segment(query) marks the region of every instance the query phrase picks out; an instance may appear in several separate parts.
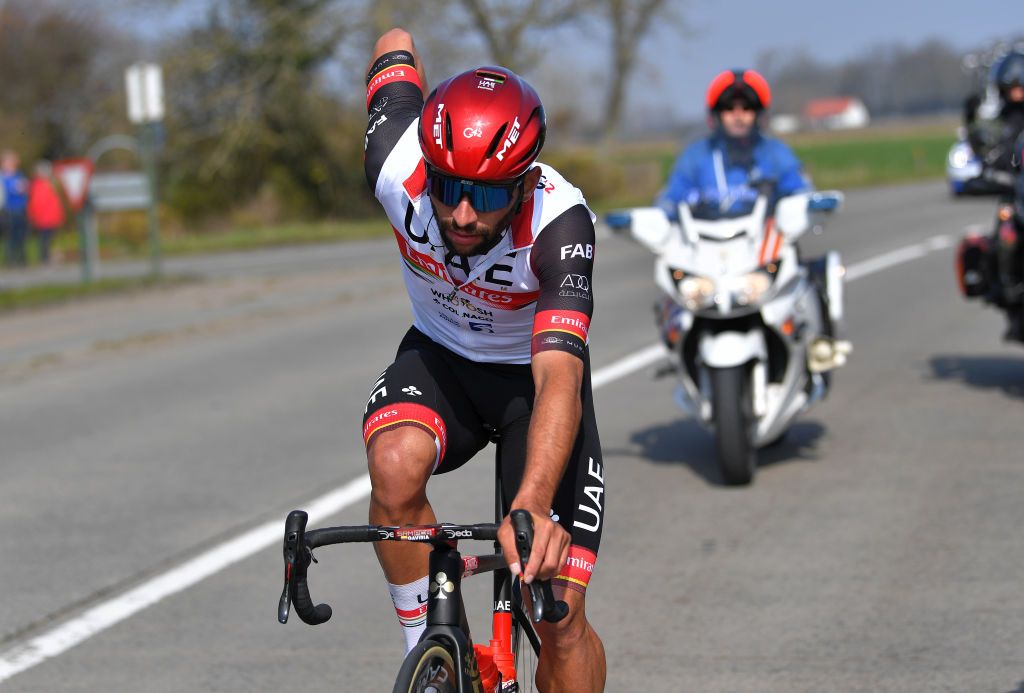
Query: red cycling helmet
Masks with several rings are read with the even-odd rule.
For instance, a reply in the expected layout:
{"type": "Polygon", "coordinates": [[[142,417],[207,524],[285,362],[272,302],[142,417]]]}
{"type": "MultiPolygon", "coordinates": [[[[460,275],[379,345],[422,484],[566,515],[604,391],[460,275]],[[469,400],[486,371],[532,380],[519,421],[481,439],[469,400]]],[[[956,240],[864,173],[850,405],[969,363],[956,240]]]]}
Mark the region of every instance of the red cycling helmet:
{"type": "Polygon", "coordinates": [[[763,76],[754,70],[728,70],[717,75],[709,85],[706,96],[706,104],[709,111],[718,111],[736,99],[745,99],[753,105],[756,111],[761,111],[769,107],[771,103],[771,89],[763,76]]]}
{"type": "Polygon", "coordinates": [[[546,122],[543,106],[535,90],[525,81],[510,70],[496,67],[482,67],[455,75],[442,83],[427,97],[421,113],[419,135],[422,152],[428,165],[449,176],[478,181],[506,181],[514,179],[526,171],[538,156],[545,138],[546,122]]]}

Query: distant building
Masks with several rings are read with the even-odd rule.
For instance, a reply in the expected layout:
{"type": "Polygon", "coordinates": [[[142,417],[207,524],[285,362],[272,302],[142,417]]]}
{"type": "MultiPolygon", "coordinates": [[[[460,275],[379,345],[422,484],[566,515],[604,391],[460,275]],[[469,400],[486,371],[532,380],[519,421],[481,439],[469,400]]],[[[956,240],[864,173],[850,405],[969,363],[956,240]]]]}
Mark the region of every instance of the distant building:
{"type": "Polygon", "coordinates": [[[771,131],[777,134],[788,134],[796,132],[800,129],[800,120],[798,116],[791,114],[773,114],[769,120],[769,126],[771,131]]]}
{"type": "Polygon", "coordinates": [[[867,108],[859,98],[853,97],[837,97],[831,98],[811,100],[804,108],[804,118],[809,128],[834,130],[839,129],[856,129],[865,127],[870,123],[870,118],[867,108]]]}

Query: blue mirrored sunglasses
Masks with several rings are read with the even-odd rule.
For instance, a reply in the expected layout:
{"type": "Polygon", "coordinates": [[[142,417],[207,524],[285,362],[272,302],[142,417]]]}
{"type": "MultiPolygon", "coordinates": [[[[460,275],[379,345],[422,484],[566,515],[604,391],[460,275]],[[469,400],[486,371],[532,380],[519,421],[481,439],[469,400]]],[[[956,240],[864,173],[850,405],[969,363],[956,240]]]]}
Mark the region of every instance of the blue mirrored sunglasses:
{"type": "Polygon", "coordinates": [[[522,177],[503,183],[483,183],[447,176],[433,169],[427,169],[429,193],[443,204],[452,207],[458,206],[464,196],[468,196],[469,204],[478,212],[491,212],[505,208],[514,200],[516,190],[522,182],[522,177]]]}

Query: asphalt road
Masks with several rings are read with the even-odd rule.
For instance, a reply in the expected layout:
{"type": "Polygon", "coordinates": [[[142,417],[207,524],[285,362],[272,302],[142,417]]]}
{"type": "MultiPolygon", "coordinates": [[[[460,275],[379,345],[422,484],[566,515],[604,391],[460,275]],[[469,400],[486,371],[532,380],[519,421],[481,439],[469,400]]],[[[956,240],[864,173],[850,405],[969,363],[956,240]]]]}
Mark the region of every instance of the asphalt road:
{"type": "MultiPolygon", "coordinates": [[[[711,438],[673,409],[670,380],[652,380],[649,367],[610,381],[596,393],[608,488],[607,526],[587,609],[609,652],[609,691],[1023,691],[1024,683],[1023,525],[1024,352],[1000,343],[1001,317],[957,296],[949,244],[966,226],[991,219],[992,200],[950,200],[940,183],[849,193],[846,208],[823,235],[802,243],[809,254],[835,246],[851,269],[846,302],[855,352],[827,400],[802,416],[784,443],[768,451],[753,488],[733,489],[719,485],[711,438]]],[[[335,606],[335,618],[318,628],[275,622],[282,575],[279,544],[268,545],[63,650],[59,642],[71,630],[88,633],[96,613],[189,560],[365,474],[359,423],[368,388],[390,359],[410,316],[390,243],[315,251],[293,263],[272,254],[214,273],[200,284],[4,317],[0,321],[0,578],[6,596],[0,615],[0,673],[37,655],[40,642],[59,652],[2,681],[0,689],[16,691],[117,691],[390,690],[401,654],[400,634],[373,553],[366,545],[322,549],[312,579],[314,596],[335,606]]],[[[607,237],[598,242],[592,355],[597,371],[653,344],[651,256],[624,238],[607,237]]],[[[491,460],[486,452],[456,474],[435,478],[429,492],[441,519],[462,522],[489,520],[491,460]]],[[[484,635],[489,579],[468,580],[467,593],[478,636],[484,635]]],[[[336,524],[365,522],[366,501],[358,500],[320,522],[336,524]]]]}

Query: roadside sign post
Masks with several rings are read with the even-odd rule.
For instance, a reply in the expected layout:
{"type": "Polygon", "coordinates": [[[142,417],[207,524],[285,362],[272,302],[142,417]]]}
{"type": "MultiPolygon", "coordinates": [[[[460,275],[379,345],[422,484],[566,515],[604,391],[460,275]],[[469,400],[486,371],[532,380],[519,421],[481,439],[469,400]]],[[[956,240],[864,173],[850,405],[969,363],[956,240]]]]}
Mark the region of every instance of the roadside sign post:
{"type": "Polygon", "coordinates": [[[164,104],[162,70],[159,65],[144,63],[134,63],[125,72],[129,120],[139,127],[140,151],[148,180],[150,196],[148,207],[148,233],[152,274],[158,277],[161,273],[161,255],[159,233],[157,175],[157,157],[160,145],[161,122],[164,117],[164,104]]]}
{"type": "Polygon", "coordinates": [[[88,157],[54,161],[53,166],[54,175],[60,182],[71,209],[76,215],[79,238],[79,251],[83,283],[89,283],[95,278],[98,259],[98,244],[91,206],[88,202],[88,194],[90,182],[94,169],[94,161],[88,157]]]}
{"type": "Polygon", "coordinates": [[[82,274],[82,282],[86,284],[90,283],[96,278],[98,261],[98,245],[95,218],[91,205],[87,200],[81,210],[76,214],[79,237],[79,251],[82,274]]]}

